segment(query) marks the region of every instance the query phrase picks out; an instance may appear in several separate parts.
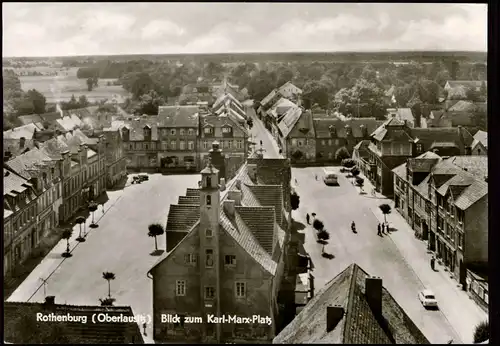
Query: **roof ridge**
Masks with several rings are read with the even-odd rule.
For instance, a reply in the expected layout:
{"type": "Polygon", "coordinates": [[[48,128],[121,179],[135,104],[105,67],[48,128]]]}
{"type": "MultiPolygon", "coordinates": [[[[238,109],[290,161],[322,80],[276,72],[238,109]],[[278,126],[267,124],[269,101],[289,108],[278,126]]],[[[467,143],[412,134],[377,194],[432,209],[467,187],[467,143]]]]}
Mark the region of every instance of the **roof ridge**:
{"type": "Polygon", "coordinates": [[[352,262],[351,266],[350,271],[351,269],[350,280],[351,280],[349,288],[349,292],[347,300],[346,313],[346,319],[344,324],[343,335],[343,340],[341,341],[345,342],[346,337],[350,331],[350,326],[351,328],[353,314],[352,309],[353,300],[354,296],[354,289],[356,284],[357,264],[352,262]]]}

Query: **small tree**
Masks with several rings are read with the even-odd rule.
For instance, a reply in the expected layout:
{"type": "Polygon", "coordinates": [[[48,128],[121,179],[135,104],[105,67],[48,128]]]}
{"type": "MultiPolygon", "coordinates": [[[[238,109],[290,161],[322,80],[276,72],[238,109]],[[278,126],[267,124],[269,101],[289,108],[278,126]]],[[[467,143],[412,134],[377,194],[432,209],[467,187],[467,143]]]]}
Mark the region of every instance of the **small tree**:
{"type": "Polygon", "coordinates": [[[116,277],[114,273],[110,272],[103,272],[102,276],[103,278],[103,279],[107,280],[108,284],[108,298],[111,298],[110,289],[110,281],[115,279],[116,277]]]}
{"type": "Polygon", "coordinates": [[[361,188],[363,188],[364,183],[364,179],[360,177],[356,177],[356,181],[355,181],[357,186],[361,188]]]}
{"type": "Polygon", "coordinates": [[[297,210],[299,208],[300,200],[300,196],[294,191],[291,195],[290,197],[291,205],[292,210],[297,210]]]}
{"type": "Polygon", "coordinates": [[[329,238],[329,234],[326,230],[322,229],[324,230],[320,230],[317,235],[318,237],[318,239],[325,241],[329,240],[330,236],[329,238]]]}
{"type": "Polygon", "coordinates": [[[157,236],[164,234],[164,229],[162,225],[158,223],[153,223],[148,226],[148,236],[150,237],[154,237],[155,243],[155,248],[156,252],[158,250],[157,241],[157,236]]]}
{"type": "Polygon", "coordinates": [[[69,247],[69,240],[71,237],[73,232],[72,229],[67,228],[69,229],[64,229],[64,231],[62,233],[62,239],[64,239],[67,241],[67,245],[66,250],[62,255],[64,257],[71,257],[71,255],[69,247]]]}
{"type": "Polygon", "coordinates": [[[82,235],[82,224],[84,224],[86,220],[83,216],[78,216],[75,221],[79,226],[79,235],[77,239],[76,240],[80,242],[85,242],[85,238],[82,235]]]}
{"type": "Polygon", "coordinates": [[[313,228],[317,230],[319,232],[323,230],[324,228],[324,224],[321,220],[317,219],[316,218],[313,222],[313,228]]]}
{"type": "Polygon", "coordinates": [[[347,158],[349,159],[345,159],[341,161],[342,166],[346,167],[347,168],[351,168],[355,166],[356,164],[356,163],[353,159],[347,158]]]}
{"type": "Polygon", "coordinates": [[[98,206],[94,201],[91,201],[88,207],[89,211],[92,213],[92,221],[89,227],[93,228],[97,228],[98,226],[94,221],[94,212],[97,210],[98,206]]]}
{"type": "Polygon", "coordinates": [[[489,340],[489,325],[488,321],[484,321],[477,324],[475,328],[473,337],[474,341],[475,344],[484,342],[488,340],[489,340]]]}
{"type": "Polygon", "coordinates": [[[115,298],[111,298],[107,297],[105,298],[101,298],[99,299],[101,304],[101,306],[113,306],[113,304],[116,300],[115,298]]]}
{"type": "Polygon", "coordinates": [[[253,120],[252,118],[248,118],[247,122],[246,122],[249,128],[251,129],[253,126],[253,120]]]}
{"type": "Polygon", "coordinates": [[[385,223],[387,223],[387,221],[386,216],[391,213],[391,206],[387,204],[381,204],[379,207],[379,208],[382,212],[384,216],[385,223]]]}
{"type": "Polygon", "coordinates": [[[335,154],[335,159],[339,161],[340,161],[351,158],[350,157],[350,155],[346,147],[342,147],[338,149],[335,154]]]}

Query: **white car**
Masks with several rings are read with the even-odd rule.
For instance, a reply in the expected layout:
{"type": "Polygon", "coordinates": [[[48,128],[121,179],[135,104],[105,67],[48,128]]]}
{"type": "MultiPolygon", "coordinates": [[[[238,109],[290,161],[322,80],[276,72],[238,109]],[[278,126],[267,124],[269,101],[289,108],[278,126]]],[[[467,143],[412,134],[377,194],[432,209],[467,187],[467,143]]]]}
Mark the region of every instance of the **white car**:
{"type": "Polygon", "coordinates": [[[419,292],[418,296],[420,301],[424,307],[437,307],[437,301],[434,294],[431,290],[427,289],[422,290],[424,291],[419,292]]]}

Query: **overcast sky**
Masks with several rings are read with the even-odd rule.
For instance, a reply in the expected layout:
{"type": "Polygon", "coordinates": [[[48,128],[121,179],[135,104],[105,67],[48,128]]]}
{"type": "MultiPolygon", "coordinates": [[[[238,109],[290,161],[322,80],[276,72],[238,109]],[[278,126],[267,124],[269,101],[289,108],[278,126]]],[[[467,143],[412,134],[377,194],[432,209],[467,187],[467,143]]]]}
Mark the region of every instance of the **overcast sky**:
{"type": "Polygon", "coordinates": [[[487,5],[463,4],[408,4],[284,3],[37,3],[3,3],[3,56],[44,56],[134,54],[300,51],[367,51],[390,50],[487,50],[487,5]]]}

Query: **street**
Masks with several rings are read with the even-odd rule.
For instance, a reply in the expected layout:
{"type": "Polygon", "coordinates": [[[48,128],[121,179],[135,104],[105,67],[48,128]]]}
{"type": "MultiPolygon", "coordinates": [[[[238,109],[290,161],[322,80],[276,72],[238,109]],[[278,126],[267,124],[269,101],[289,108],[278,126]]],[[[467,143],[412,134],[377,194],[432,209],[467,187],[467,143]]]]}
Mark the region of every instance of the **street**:
{"type": "Polygon", "coordinates": [[[279,148],[276,142],[270,133],[268,132],[263,123],[257,116],[253,107],[247,107],[247,114],[253,121],[253,126],[250,131],[252,136],[252,140],[256,143],[254,148],[257,152],[261,148],[260,141],[262,141],[262,146],[264,158],[278,158],[283,156],[279,154],[279,148]]]}
{"type": "MultiPolygon", "coordinates": [[[[79,244],[74,240],[78,235],[78,226],[75,226],[73,236],[70,242],[73,256],[63,261],[61,254],[66,248],[66,241],[62,240],[33,271],[11,296],[7,301],[21,301],[44,302],[44,293],[40,278],[48,278],[45,294],[55,296],[56,304],[99,305],[99,299],[107,296],[107,283],[102,277],[102,272],[109,271],[116,275],[116,279],[111,282],[111,296],[116,299],[115,306],[131,306],[135,314],[152,314],[152,284],[145,274],[159,258],[150,254],[154,249],[154,239],[147,236],[149,224],[155,221],[165,225],[170,204],[177,203],[178,195],[183,195],[188,187],[196,187],[199,175],[178,175],[166,176],[155,174],[149,176],[149,181],[133,185],[128,185],[122,190],[110,193],[110,201],[106,204],[104,217],[100,208],[95,215],[99,225],[96,229],[88,228],[91,220],[87,220],[87,229],[90,233],[85,242],[79,244]]],[[[165,249],[165,236],[158,236],[158,249],[165,249]]],[[[148,335],[151,335],[151,326],[147,326],[148,335]]]]}
{"type": "MultiPolygon", "coordinates": [[[[393,206],[392,201],[378,194],[376,198],[368,194],[360,195],[358,187],[353,186],[344,174],[339,174],[339,187],[328,187],[321,180],[322,167],[315,168],[292,168],[292,183],[300,197],[300,208],[292,213],[295,220],[305,225],[305,249],[313,260],[316,292],[351,263],[355,262],[370,274],[382,277],[384,285],[432,343],[445,343],[452,339],[454,343],[472,343],[473,331],[476,324],[487,319],[487,314],[476,305],[440,265],[435,272],[431,270],[429,261],[431,255],[427,253],[426,243],[415,238],[409,225],[395,210],[386,218],[397,230],[389,235],[377,236],[377,224],[385,219],[377,207],[384,202],[393,206]],[[322,245],[318,244],[312,226],[307,226],[305,216],[314,212],[324,222],[326,230],[330,233],[330,239],[325,247],[325,252],[334,256],[332,260],[321,257],[322,245]],[[417,295],[424,288],[429,288],[435,292],[440,307],[438,311],[426,310],[419,301],[417,295]],[[350,228],[351,221],[355,221],[358,233],[354,234],[350,228]]],[[[265,157],[279,157],[276,144],[270,133],[265,129],[261,121],[254,116],[254,126],[252,130],[257,140],[262,140],[265,151],[265,157]]],[[[364,191],[370,191],[372,187],[366,178],[364,191]]]]}

